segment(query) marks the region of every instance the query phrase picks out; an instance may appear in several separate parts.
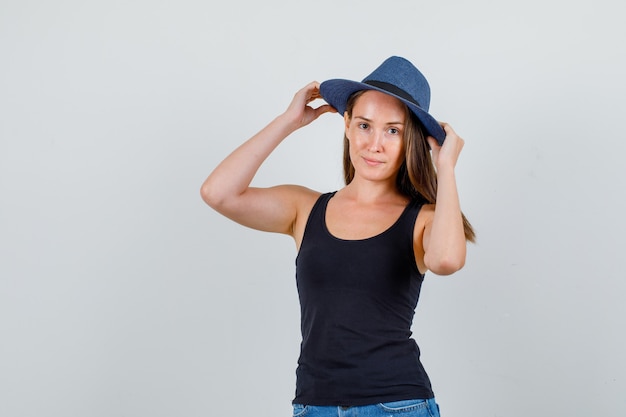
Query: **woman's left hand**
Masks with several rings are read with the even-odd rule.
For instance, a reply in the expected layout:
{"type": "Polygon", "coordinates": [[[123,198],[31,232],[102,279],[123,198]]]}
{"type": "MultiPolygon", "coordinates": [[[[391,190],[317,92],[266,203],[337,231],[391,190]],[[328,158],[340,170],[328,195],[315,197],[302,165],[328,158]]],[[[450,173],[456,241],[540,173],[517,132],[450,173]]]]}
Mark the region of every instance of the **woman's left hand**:
{"type": "Polygon", "coordinates": [[[437,170],[447,167],[453,168],[455,167],[464,144],[464,140],[459,136],[456,133],[449,124],[441,122],[441,125],[445,132],[446,136],[443,145],[439,145],[437,141],[432,137],[430,135],[427,139],[432,151],[432,156],[433,162],[437,170]]]}

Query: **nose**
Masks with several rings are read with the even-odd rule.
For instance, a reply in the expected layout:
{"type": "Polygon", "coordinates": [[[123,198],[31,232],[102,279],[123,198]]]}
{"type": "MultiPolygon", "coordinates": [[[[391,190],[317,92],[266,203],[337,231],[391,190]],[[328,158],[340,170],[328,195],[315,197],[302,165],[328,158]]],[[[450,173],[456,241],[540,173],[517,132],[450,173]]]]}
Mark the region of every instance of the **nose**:
{"type": "Polygon", "coordinates": [[[381,152],[383,148],[383,142],[384,138],[382,133],[377,131],[372,134],[369,146],[369,151],[375,153],[381,152]]]}

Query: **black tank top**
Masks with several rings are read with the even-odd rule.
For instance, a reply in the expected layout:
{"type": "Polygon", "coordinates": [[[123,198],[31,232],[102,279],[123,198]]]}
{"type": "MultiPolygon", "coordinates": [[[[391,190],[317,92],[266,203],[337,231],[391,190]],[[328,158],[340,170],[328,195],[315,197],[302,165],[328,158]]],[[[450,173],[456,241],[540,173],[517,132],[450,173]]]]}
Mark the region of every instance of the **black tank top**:
{"type": "Polygon", "coordinates": [[[296,261],[296,278],[301,310],[301,325],[302,339],[300,356],[298,361],[295,403],[313,405],[357,406],[408,399],[425,399],[433,397],[430,381],[420,361],[420,350],[411,335],[411,326],[423,278],[416,266],[413,249],[413,233],[416,218],[423,204],[411,201],[393,226],[380,234],[363,240],[344,240],[333,236],[327,229],[325,218],[327,204],[334,193],[320,195],[310,214],[296,261]]]}

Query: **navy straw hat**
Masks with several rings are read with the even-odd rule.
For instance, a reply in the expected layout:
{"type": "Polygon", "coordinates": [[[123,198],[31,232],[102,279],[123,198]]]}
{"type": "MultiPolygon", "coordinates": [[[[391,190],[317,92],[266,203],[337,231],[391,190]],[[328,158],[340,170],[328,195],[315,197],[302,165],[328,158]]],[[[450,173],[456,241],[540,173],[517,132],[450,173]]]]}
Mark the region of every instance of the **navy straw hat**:
{"type": "Polygon", "coordinates": [[[396,56],[392,56],[385,61],[361,82],[339,79],[333,79],[322,82],[320,86],[320,93],[324,100],[336,109],[342,117],[345,111],[348,99],[353,93],[362,90],[376,90],[390,95],[402,101],[414,113],[424,126],[427,134],[434,137],[440,145],[444,142],[445,132],[439,123],[428,113],[430,102],[430,87],[424,75],[410,62],[404,58],[396,56]]]}

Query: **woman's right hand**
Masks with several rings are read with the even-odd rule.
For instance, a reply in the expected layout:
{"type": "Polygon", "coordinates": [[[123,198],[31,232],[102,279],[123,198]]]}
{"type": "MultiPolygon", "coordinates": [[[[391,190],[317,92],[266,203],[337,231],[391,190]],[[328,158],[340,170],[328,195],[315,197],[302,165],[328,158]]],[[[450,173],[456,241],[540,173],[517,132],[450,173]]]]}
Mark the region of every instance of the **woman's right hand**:
{"type": "Polygon", "coordinates": [[[301,89],[296,93],[287,109],[282,115],[297,129],[307,125],[318,118],[321,115],[328,112],[337,112],[334,108],[327,103],[315,108],[308,105],[315,100],[322,98],[319,89],[320,83],[316,81],[313,81],[301,89]]]}

